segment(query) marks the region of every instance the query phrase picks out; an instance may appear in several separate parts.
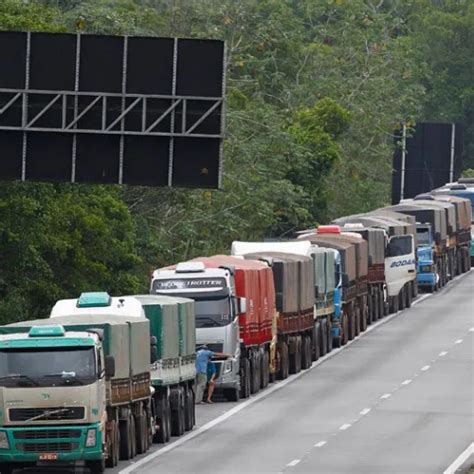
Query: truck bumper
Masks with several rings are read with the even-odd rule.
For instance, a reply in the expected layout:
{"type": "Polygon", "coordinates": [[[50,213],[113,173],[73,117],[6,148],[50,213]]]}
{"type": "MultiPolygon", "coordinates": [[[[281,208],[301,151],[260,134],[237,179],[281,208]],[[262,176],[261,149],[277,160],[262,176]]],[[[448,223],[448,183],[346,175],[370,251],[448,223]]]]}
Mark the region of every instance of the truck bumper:
{"type": "Polygon", "coordinates": [[[70,425],[53,426],[5,427],[0,427],[0,431],[5,433],[8,439],[9,449],[0,449],[0,463],[40,463],[47,462],[52,464],[56,461],[60,463],[74,463],[78,461],[100,460],[104,457],[103,444],[103,434],[98,423],[78,426],[70,425]],[[95,430],[96,438],[95,445],[90,447],[85,446],[89,430],[95,430]]]}
{"type": "Polygon", "coordinates": [[[417,276],[417,282],[418,286],[422,287],[427,286],[431,286],[429,287],[436,285],[437,278],[435,273],[418,273],[417,276]]]}

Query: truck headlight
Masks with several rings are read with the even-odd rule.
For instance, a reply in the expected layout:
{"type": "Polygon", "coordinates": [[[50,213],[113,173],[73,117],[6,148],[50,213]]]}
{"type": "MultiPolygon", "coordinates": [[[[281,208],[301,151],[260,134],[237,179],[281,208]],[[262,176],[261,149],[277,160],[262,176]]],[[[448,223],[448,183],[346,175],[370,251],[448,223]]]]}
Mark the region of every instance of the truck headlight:
{"type": "Polygon", "coordinates": [[[0,449],[6,450],[10,449],[10,447],[8,437],[6,432],[4,431],[0,431],[0,449]]]}
{"type": "Polygon", "coordinates": [[[226,374],[232,371],[232,359],[226,359],[224,363],[223,372],[225,374],[226,374]]]}
{"type": "Polygon", "coordinates": [[[86,444],[86,448],[95,447],[96,445],[96,430],[95,428],[93,429],[89,429],[87,433],[86,444]]]}

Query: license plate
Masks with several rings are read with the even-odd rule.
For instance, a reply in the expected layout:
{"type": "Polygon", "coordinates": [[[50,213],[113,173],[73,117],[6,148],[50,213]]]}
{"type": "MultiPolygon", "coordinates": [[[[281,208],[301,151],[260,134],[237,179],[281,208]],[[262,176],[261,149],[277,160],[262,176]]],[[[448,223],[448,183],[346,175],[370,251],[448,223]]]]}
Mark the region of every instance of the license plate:
{"type": "Polygon", "coordinates": [[[58,459],[58,455],[55,453],[44,453],[39,455],[39,460],[44,461],[54,461],[58,459]]]}

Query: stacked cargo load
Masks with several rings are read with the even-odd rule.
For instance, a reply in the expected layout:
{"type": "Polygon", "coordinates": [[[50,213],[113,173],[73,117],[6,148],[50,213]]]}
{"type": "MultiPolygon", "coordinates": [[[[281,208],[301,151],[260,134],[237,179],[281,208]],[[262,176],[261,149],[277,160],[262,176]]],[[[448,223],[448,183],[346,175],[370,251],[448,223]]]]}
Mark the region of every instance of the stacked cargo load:
{"type": "Polygon", "coordinates": [[[356,322],[355,318],[356,314],[355,308],[357,304],[357,268],[356,247],[353,243],[336,238],[337,234],[318,235],[314,230],[308,230],[299,232],[298,240],[306,240],[319,246],[336,250],[340,259],[341,281],[341,314],[338,322],[337,333],[333,337],[333,346],[336,347],[346,344],[348,340],[354,337],[356,322]]]}
{"type": "Polygon", "coordinates": [[[154,441],[162,443],[167,442],[171,436],[180,436],[194,426],[195,416],[194,394],[193,389],[195,377],[195,338],[194,302],[188,299],[150,295],[137,295],[133,297],[138,300],[142,306],[146,317],[149,321],[151,335],[156,339],[157,359],[151,368],[151,381],[155,390],[154,397],[158,429],[154,441]],[[185,338],[187,343],[185,347],[185,338]]]}
{"type": "Polygon", "coordinates": [[[244,255],[245,261],[263,261],[273,270],[273,276],[275,292],[276,310],[278,314],[277,332],[278,336],[278,351],[280,364],[278,368],[278,374],[281,379],[286,378],[289,373],[296,373],[303,369],[308,368],[311,364],[314,332],[314,272],[312,259],[306,256],[279,252],[258,252],[244,255]]]}
{"type": "Polygon", "coordinates": [[[336,290],[336,252],[332,249],[320,248],[308,241],[291,240],[287,241],[246,242],[234,241],[231,250],[232,255],[243,255],[262,252],[279,252],[296,255],[311,257],[313,261],[314,279],[315,286],[313,290],[314,294],[315,316],[313,346],[313,353],[316,358],[332,349],[332,320],[339,317],[339,311],[336,316],[336,307],[334,297],[336,290]]]}

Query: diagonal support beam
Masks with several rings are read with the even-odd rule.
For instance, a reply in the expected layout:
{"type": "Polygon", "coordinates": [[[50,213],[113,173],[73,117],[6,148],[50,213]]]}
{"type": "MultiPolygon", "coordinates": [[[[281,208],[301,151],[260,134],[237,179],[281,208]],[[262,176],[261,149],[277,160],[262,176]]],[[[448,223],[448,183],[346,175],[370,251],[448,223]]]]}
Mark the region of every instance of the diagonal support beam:
{"type": "Polygon", "coordinates": [[[218,101],[211,107],[210,107],[208,111],[203,115],[199,118],[199,120],[194,123],[188,130],[184,131],[184,135],[189,135],[208,117],[222,104],[222,101],[218,101]]]}
{"type": "Polygon", "coordinates": [[[65,127],[65,130],[70,130],[73,126],[77,124],[80,119],[90,110],[91,110],[93,106],[97,104],[100,100],[104,98],[104,96],[97,96],[77,117],[70,123],[65,127]]]}
{"type": "Polygon", "coordinates": [[[9,109],[9,107],[11,107],[16,100],[22,96],[22,94],[23,93],[19,92],[2,108],[0,110],[0,115],[1,115],[9,109]]]}
{"type": "Polygon", "coordinates": [[[139,102],[143,100],[143,98],[139,97],[118,116],[105,130],[105,131],[109,131],[123,119],[139,102]]]}
{"type": "Polygon", "coordinates": [[[182,99],[179,99],[171,105],[151,126],[147,128],[145,132],[149,133],[160,123],[166,118],[166,116],[170,114],[182,101],[182,99]]]}
{"type": "Polygon", "coordinates": [[[61,98],[61,94],[58,94],[30,121],[26,123],[26,129],[31,128],[34,123],[35,123],[61,98]]]}

